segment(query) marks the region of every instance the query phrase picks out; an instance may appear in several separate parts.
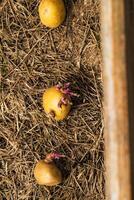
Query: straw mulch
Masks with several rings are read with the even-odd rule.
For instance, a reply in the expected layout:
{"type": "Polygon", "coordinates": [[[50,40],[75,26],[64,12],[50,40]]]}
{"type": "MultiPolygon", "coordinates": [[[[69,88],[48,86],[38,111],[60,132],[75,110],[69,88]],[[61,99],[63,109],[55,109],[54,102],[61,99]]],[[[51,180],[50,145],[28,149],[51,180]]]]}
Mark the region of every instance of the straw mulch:
{"type": "Polygon", "coordinates": [[[67,9],[67,16],[65,21],[58,29],[50,30],[41,24],[38,15],[38,7],[39,1],[35,0],[4,0],[0,2],[0,68],[1,72],[0,77],[0,172],[0,199],[5,200],[100,200],[104,199],[104,175],[105,171],[104,164],[104,151],[103,128],[102,105],[102,97],[103,95],[102,86],[101,55],[100,40],[100,0],[79,0],[75,1],[71,0],[65,2],[67,9]],[[42,94],[47,87],[59,83],[71,82],[73,90],[81,96],[74,99],[72,109],[67,119],[61,122],[51,122],[46,115],[42,107],[42,94]],[[55,187],[47,187],[37,185],[33,175],[33,170],[37,160],[44,158],[47,153],[56,151],[62,153],[67,156],[56,163],[61,168],[64,178],[63,183],[55,187]]]}

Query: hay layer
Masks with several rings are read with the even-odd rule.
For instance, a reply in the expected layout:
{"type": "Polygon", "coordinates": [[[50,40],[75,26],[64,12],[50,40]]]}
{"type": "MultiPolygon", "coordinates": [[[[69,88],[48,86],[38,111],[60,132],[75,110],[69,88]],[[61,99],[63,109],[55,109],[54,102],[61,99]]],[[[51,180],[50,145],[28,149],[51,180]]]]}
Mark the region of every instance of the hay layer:
{"type": "Polygon", "coordinates": [[[40,24],[38,13],[38,0],[3,0],[0,4],[0,13],[1,17],[0,26],[0,66],[1,72],[0,95],[1,99],[0,104],[0,196],[2,200],[89,200],[99,200],[104,199],[104,146],[102,116],[102,89],[101,66],[100,33],[100,24],[99,20],[100,4],[100,0],[88,0],[66,1],[67,13],[67,17],[64,23],[57,29],[51,30],[40,24]],[[51,122],[46,116],[42,108],[42,92],[48,87],[59,82],[63,83],[69,80],[72,84],[72,88],[80,94],[79,98],[73,100],[74,105],[68,118],[62,122],[51,122]],[[37,185],[33,176],[33,169],[38,159],[43,159],[46,154],[52,151],[57,151],[65,154],[68,157],[57,163],[62,170],[64,178],[63,183],[55,187],[46,187],[37,185]]]}

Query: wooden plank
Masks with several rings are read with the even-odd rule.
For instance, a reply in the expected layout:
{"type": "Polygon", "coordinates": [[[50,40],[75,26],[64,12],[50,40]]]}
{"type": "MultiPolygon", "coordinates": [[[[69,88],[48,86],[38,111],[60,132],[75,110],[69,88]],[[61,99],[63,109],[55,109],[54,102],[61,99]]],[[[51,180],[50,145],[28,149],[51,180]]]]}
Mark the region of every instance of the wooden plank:
{"type": "Polygon", "coordinates": [[[103,60],[104,72],[103,70],[104,78],[104,98],[105,120],[105,138],[106,150],[105,154],[106,166],[106,200],[130,200],[131,198],[130,170],[130,164],[129,141],[128,104],[127,84],[126,67],[125,44],[125,34],[124,1],[122,0],[102,0],[102,19],[101,23],[102,33],[103,60]]]}
{"type": "MultiPolygon", "coordinates": [[[[129,119],[130,145],[130,151],[131,169],[131,188],[134,188],[134,54],[133,56],[134,48],[134,0],[126,0],[125,3],[125,15],[126,27],[125,25],[126,33],[126,48],[127,72],[128,88],[129,112],[129,119]]],[[[134,199],[134,190],[132,190],[132,199],[134,199]]]]}

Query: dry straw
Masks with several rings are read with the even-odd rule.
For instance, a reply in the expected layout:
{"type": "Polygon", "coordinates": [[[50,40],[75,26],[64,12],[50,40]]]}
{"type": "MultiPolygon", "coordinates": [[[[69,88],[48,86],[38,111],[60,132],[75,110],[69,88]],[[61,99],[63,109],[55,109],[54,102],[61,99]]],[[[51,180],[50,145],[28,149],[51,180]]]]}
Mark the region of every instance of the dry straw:
{"type": "Polygon", "coordinates": [[[100,5],[100,0],[95,0],[82,1],[84,0],[71,1],[67,4],[67,17],[65,22],[58,28],[54,30],[50,30],[40,24],[39,18],[37,10],[38,4],[38,0],[3,0],[0,4],[0,46],[0,67],[1,71],[0,96],[0,177],[0,198],[10,200],[83,200],[99,200],[104,199],[104,160],[103,156],[104,148],[103,134],[102,113],[101,51],[100,46],[100,23],[99,19],[100,5]],[[59,82],[64,82],[69,81],[73,83],[73,89],[81,95],[74,103],[73,108],[67,120],[59,123],[50,123],[42,108],[42,95],[45,88],[59,82]],[[61,168],[64,168],[64,183],[56,187],[49,188],[42,186],[38,186],[35,182],[33,175],[33,169],[38,159],[42,159],[49,151],[58,151],[66,155],[67,159],[63,161],[61,168]]]}

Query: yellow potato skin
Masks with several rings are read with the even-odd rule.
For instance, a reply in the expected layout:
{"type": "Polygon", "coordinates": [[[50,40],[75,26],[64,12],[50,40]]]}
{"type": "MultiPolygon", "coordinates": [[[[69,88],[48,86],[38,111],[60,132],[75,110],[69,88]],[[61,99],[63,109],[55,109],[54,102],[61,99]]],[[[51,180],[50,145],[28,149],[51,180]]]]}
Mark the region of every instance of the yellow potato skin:
{"type": "Polygon", "coordinates": [[[63,0],[42,0],[39,5],[39,13],[40,19],[43,25],[44,25],[50,28],[55,28],[59,26],[64,21],[66,14],[65,6],[63,0]]]}
{"type": "Polygon", "coordinates": [[[52,87],[50,88],[49,88],[44,92],[43,97],[43,107],[46,113],[49,114],[52,110],[55,114],[55,120],[59,121],[65,119],[67,116],[71,108],[71,104],[63,105],[60,107],[58,107],[58,103],[59,103],[61,99],[65,97],[65,94],[64,94],[58,90],[57,91],[56,87],[52,87]]]}
{"type": "Polygon", "coordinates": [[[34,169],[34,176],[38,184],[40,185],[53,186],[58,184],[62,182],[62,175],[60,171],[53,162],[49,163],[46,163],[45,160],[39,160],[34,169]]]}

